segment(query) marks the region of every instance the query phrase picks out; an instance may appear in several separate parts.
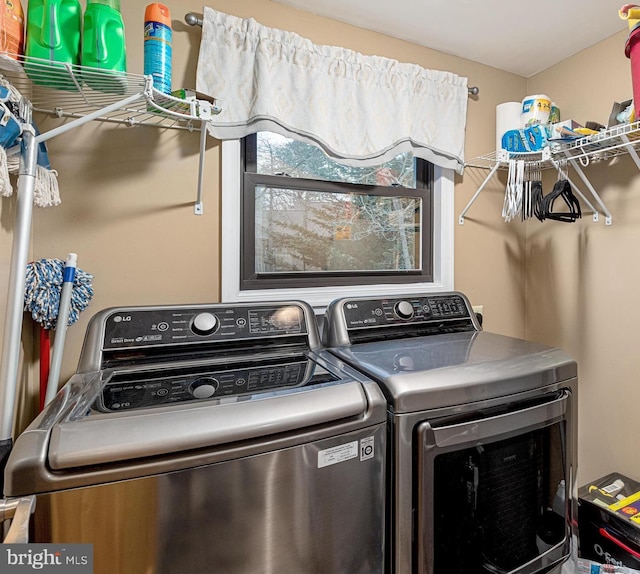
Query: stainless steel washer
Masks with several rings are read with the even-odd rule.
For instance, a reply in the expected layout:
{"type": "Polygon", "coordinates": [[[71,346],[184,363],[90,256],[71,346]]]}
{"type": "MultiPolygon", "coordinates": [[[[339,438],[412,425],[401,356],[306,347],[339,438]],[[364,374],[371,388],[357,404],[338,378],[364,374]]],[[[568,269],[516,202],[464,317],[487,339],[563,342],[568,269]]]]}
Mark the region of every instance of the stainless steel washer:
{"type": "Polygon", "coordinates": [[[466,296],[456,292],[433,295],[381,298],[346,298],[334,301],[327,310],[322,340],[332,353],[379,383],[388,400],[391,468],[388,497],[390,573],[401,574],[539,573],[558,569],[570,554],[575,505],[577,385],[577,366],[563,350],[482,331],[466,296]]]}
{"type": "Polygon", "coordinates": [[[77,372],[47,408],[16,441],[5,471],[5,496],[37,495],[30,540],[40,542],[94,544],[95,574],[382,574],[384,566],[384,528],[386,401],[376,384],[321,349],[313,310],[300,301],[284,303],[116,308],[100,312],[90,322],[77,372]]]}

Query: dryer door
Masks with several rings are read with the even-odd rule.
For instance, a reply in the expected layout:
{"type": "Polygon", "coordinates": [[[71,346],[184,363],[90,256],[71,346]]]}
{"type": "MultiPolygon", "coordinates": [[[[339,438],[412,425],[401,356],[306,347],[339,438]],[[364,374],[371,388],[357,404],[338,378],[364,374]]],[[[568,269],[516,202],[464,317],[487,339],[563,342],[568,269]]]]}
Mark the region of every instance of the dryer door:
{"type": "Polygon", "coordinates": [[[508,573],[517,570],[519,574],[533,574],[562,561],[570,552],[569,505],[562,494],[564,485],[568,479],[567,432],[568,391],[562,391],[515,405],[511,403],[479,411],[466,416],[422,423],[418,428],[416,441],[418,468],[414,502],[418,519],[416,536],[418,572],[424,574],[508,573]]]}

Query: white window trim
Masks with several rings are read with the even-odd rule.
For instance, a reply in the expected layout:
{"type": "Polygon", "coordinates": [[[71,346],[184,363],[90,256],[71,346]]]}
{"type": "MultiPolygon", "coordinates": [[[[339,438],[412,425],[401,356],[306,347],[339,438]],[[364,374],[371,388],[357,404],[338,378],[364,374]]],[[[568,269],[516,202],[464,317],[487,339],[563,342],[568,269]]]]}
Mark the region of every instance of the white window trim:
{"type": "Polygon", "coordinates": [[[434,281],[427,283],[360,285],[325,287],[251,290],[241,291],[240,284],[241,168],[240,140],[224,140],[222,144],[222,229],[222,268],[221,293],[223,302],[273,301],[299,299],[304,300],[320,312],[333,300],[346,295],[379,296],[389,296],[418,293],[427,293],[453,290],[454,278],[454,170],[435,167],[433,200],[434,214],[434,281]]]}

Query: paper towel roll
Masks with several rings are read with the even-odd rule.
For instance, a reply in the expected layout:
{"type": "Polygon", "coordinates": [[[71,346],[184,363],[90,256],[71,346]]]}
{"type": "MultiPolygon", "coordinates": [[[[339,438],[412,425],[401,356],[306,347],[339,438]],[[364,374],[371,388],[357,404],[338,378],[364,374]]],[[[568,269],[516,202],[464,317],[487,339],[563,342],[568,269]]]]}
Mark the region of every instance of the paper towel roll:
{"type": "Polygon", "coordinates": [[[496,151],[502,149],[501,140],[502,142],[502,137],[507,131],[521,128],[521,112],[522,106],[521,102],[505,102],[496,106],[496,151]]]}

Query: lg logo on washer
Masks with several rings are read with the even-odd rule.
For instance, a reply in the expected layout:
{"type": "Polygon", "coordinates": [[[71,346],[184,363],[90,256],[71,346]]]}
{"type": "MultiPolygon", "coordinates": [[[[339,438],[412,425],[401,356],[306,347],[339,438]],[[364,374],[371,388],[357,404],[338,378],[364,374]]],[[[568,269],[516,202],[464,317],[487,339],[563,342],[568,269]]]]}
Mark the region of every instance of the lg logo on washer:
{"type": "Polygon", "coordinates": [[[130,322],[131,320],[131,315],[127,315],[123,316],[119,315],[116,315],[113,319],[115,323],[126,322],[130,322]]]}

